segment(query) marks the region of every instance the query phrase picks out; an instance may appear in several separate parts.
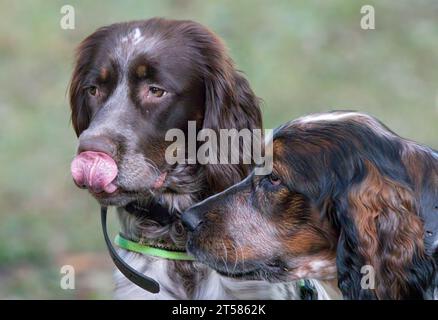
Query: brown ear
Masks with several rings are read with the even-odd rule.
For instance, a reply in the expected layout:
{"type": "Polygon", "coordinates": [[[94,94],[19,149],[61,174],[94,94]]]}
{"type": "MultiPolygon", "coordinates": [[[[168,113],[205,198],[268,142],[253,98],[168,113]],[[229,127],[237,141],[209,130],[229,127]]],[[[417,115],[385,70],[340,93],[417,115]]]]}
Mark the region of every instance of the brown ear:
{"type": "Polygon", "coordinates": [[[71,113],[71,120],[75,131],[78,137],[89,125],[90,119],[90,114],[89,109],[86,104],[84,92],[83,88],[86,75],[90,70],[96,51],[98,43],[106,36],[108,31],[113,26],[107,26],[99,29],[82,41],[76,51],[76,60],[70,83],[69,94],[71,113]]]}
{"type": "MultiPolygon", "coordinates": [[[[215,130],[218,136],[220,129],[236,129],[239,131],[243,129],[262,129],[262,120],[260,108],[260,102],[252,90],[248,82],[242,74],[236,70],[231,59],[228,56],[223,45],[219,39],[212,34],[210,46],[204,47],[204,53],[207,58],[207,72],[204,77],[206,94],[205,103],[205,111],[203,127],[215,130]]],[[[241,159],[239,165],[225,164],[209,164],[206,168],[207,179],[213,192],[218,192],[242,180],[249,172],[252,166],[242,164],[241,159]]],[[[240,150],[240,159],[242,156],[242,147],[240,150]]]]}
{"type": "Polygon", "coordinates": [[[352,298],[375,297],[382,299],[422,298],[423,292],[430,282],[432,261],[425,254],[425,250],[423,242],[423,224],[417,213],[417,204],[412,190],[407,186],[382,175],[372,163],[366,163],[367,172],[363,181],[349,189],[346,201],[347,205],[341,219],[341,238],[338,247],[338,267],[340,287],[344,294],[352,298]],[[365,289],[358,282],[362,278],[361,269],[364,265],[371,265],[375,272],[375,290],[365,289]]]}
{"type": "Polygon", "coordinates": [[[88,107],[86,106],[84,94],[82,91],[81,74],[75,67],[70,85],[69,93],[70,99],[71,119],[75,132],[78,137],[89,125],[90,120],[90,116],[88,107]]]}

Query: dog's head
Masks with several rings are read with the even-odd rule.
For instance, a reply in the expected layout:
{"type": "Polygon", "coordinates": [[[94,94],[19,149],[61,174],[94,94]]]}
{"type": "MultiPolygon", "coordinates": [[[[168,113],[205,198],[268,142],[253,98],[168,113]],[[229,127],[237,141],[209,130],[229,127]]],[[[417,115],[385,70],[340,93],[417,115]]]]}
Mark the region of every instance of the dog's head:
{"type": "Polygon", "coordinates": [[[336,269],[335,262],[337,235],[326,216],[321,216],[320,211],[306,188],[312,189],[310,182],[303,175],[313,174],[305,169],[306,162],[299,164],[291,160],[291,155],[295,155],[301,146],[290,142],[283,137],[289,130],[280,128],[274,134],[272,145],[273,159],[273,169],[271,174],[257,175],[253,172],[246,179],[223,192],[209,198],[187,210],[182,216],[183,222],[191,232],[188,242],[188,250],[200,260],[224,274],[234,277],[242,277],[248,279],[263,279],[273,281],[289,281],[304,278],[313,278],[328,279],[336,277],[336,269]]]}
{"type": "Polygon", "coordinates": [[[160,194],[188,193],[207,189],[211,192],[218,191],[238,181],[247,173],[249,166],[239,165],[222,166],[218,165],[207,165],[201,170],[195,166],[177,167],[168,165],[165,160],[165,151],[171,142],[164,139],[168,129],[180,129],[186,132],[188,121],[196,121],[197,128],[209,128],[217,131],[222,128],[261,128],[261,119],[258,101],[244,77],[236,71],[220,39],[206,28],[192,21],[178,21],[155,18],[150,20],[116,24],[101,28],[85,39],[78,48],[76,65],[73,74],[70,89],[70,98],[73,126],[79,138],[78,155],[72,165],[73,178],[78,186],[87,188],[104,205],[123,206],[151,191],[160,194]]]}
{"type": "MultiPolygon", "coordinates": [[[[418,205],[403,157],[407,153],[416,158],[415,146],[398,137],[373,118],[363,114],[338,112],[298,119],[283,126],[274,133],[273,146],[273,173],[263,176],[257,176],[253,173],[240,183],[188,209],[181,217],[190,232],[187,249],[198,259],[224,274],[252,279],[265,279],[273,281],[285,281],[303,278],[314,278],[325,279],[337,276],[343,296],[353,298],[375,298],[390,299],[420,297],[431,282],[433,259],[425,254],[423,222],[419,216],[418,205]]],[[[410,161],[411,169],[421,168],[420,157],[415,161],[410,161]]]]}

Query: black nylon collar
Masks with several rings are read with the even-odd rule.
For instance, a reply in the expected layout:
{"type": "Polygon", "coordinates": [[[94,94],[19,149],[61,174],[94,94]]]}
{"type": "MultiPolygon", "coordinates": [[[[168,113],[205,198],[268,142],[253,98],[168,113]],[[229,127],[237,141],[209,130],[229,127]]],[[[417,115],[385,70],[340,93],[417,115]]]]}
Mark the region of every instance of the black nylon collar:
{"type": "MultiPolygon", "coordinates": [[[[160,291],[160,286],[158,282],[151,278],[144,275],[145,274],[140,273],[128,265],[118,254],[114,248],[108,234],[107,227],[107,207],[101,207],[101,220],[104,239],[110,255],[115,265],[125,277],[138,286],[147,291],[155,294],[160,291]]],[[[175,216],[166,208],[154,201],[149,204],[149,207],[141,206],[139,203],[133,202],[124,207],[127,212],[136,216],[142,217],[146,217],[157,222],[162,226],[169,224],[173,221],[175,216]]]]}
{"type": "Polygon", "coordinates": [[[165,207],[161,205],[155,201],[152,201],[147,207],[142,205],[137,202],[131,202],[123,208],[129,213],[139,217],[146,217],[157,222],[158,223],[163,226],[167,225],[173,222],[175,218],[175,215],[165,207]]]}
{"type": "Polygon", "coordinates": [[[113,261],[116,266],[124,276],[128,278],[133,283],[147,291],[155,294],[160,291],[160,286],[158,282],[153,279],[142,274],[137,271],[128,265],[118,254],[114,248],[108,235],[107,226],[107,207],[101,207],[101,218],[102,228],[104,239],[110,255],[113,261]]]}
{"type": "MultiPolygon", "coordinates": [[[[101,207],[101,223],[105,242],[110,255],[115,265],[124,276],[132,282],[143,289],[154,294],[159,293],[160,289],[159,283],[155,280],[137,271],[127,264],[118,254],[114,248],[109,237],[107,229],[107,207],[101,207]]],[[[138,206],[139,207],[130,206],[129,210],[126,208],[130,205],[124,208],[130,213],[135,214],[145,214],[145,211],[152,219],[152,216],[157,216],[161,214],[165,215],[166,213],[170,220],[172,216],[167,209],[159,205],[152,207],[146,208],[138,206]],[[160,211],[155,212],[155,209],[160,211]],[[161,211],[165,210],[165,212],[161,211]]],[[[299,283],[300,287],[300,298],[304,300],[310,300],[317,299],[317,294],[314,287],[308,280],[304,280],[303,283],[299,283]]],[[[161,221],[166,221],[162,219],[161,221]]]]}

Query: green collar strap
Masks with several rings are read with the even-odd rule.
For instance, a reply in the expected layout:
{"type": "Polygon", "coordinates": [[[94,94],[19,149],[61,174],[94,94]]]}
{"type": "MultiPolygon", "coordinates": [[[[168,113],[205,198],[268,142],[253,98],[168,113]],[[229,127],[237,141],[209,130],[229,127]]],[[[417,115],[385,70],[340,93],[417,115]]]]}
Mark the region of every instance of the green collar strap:
{"type": "MultiPolygon", "coordinates": [[[[147,255],[171,260],[190,261],[196,260],[185,252],[167,250],[143,244],[129,240],[118,234],[115,238],[115,244],[119,247],[126,250],[147,255]]],[[[298,281],[301,299],[306,300],[312,300],[317,299],[316,291],[311,282],[303,279],[298,281]]]]}
{"type": "Polygon", "coordinates": [[[118,234],[114,240],[116,245],[121,248],[130,251],[156,257],[172,260],[182,260],[191,261],[196,260],[185,252],[167,250],[147,245],[132,241],[125,238],[118,234]]]}

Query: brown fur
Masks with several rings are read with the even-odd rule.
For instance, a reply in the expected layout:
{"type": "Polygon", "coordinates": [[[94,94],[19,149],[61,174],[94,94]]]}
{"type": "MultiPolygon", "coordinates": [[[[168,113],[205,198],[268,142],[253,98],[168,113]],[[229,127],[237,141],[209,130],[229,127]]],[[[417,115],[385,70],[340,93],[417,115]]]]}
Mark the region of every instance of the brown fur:
{"type": "Polygon", "coordinates": [[[438,153],[432,149],[401,138],[371,116],[353,112],[333,112],[308,116],[290,122],[275,130],[273,141],[273,173],[263,176],[251,175],[242,182],[188,210],[182,217],[192,232],[189,238],[189,250],[201,260],[222,271],[232,262],[227,257],[228,251],[216,247],[214,243],[224,240],[235,245],[243,244],[249,248],[234,271],[225,270],[229,274],[280,281],[310,277],[326,279],[337,275],[340,289],[347,299],[417,299],[430,298],[437,289],[438,221],[438,153]],[[375,272],[375,289],[362,285],[364,265],[371,265],[375,272]],[[212,220],[221,231],[213,231],[212,220]],[[219,266],[210,264],[214,261],[222,261],[219,266]],[[197,220],[196,226],[189,223],[197,220]]]}
{"type": "Polygon", "coordinates": [[[351,214],[355,223],[360,241],[360,246],[357,248],[366,259],[367,263],[373,266],[377,270],[376,284],[376,293],[378,297],[384,297],[388,295],[395,299],[399,299],[403,294],[406,284],[406,275],[404,271],[404,266],[412,263],[413,255],[418,254],[424,258],[424,248],[423,241],[424,233],[422,221],[418,215],[416,201],[412,191],[406,187],[388,178],[383,177],[371,163],[367,162],[367,176],[361,184],[352,188],[349,193],[349,199],[351,214]]]}

